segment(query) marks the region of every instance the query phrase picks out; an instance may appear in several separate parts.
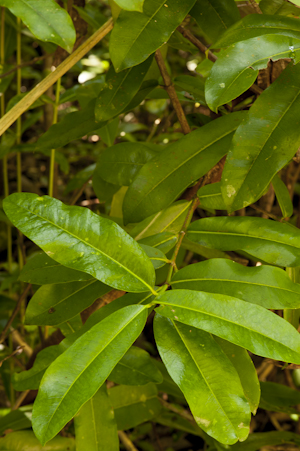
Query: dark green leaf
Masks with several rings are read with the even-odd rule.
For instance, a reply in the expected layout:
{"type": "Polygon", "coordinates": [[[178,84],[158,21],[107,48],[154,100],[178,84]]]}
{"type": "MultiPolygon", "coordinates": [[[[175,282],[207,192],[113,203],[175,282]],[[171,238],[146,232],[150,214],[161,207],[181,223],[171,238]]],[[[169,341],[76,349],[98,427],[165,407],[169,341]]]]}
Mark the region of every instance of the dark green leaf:
{"type": "Polygon", "coordinates": [[[300,403],[300,395],[299,391],[294,390],[287,386],[280,384],[272,382],[260,382],[261,390],[261,397],[260,408],[271,411],[276,411],[290,413],[297,413],[296,409],[291,408],[291,406],[295,406],[300,403]]]}
{"type": "Polygon", "coordinates": [[[171,233],[167,232],[162,232],[139,240],[139,244],[143,244],[156,248],[160,250],[165,254],[171,250],[175,245],[178,239],[177,236],[171,233]]]}
{"type": "Polygon", "coordinates": [[[81,207],[67,207],[59,201],[48,196],[40,197],[34,194],[14,193],[4,200],[6,214],[19,229],[55,260],[66,266],[86,272],[112,287],[129,291],[144,291],[153,290],[155,274],[152,264],[144,252],[134,240],[116,224],[95,214],[89,210],[81,207]]]}
{"type": "Polygon", "coordinates": [[[211,184],[207,185],[200,188],[197,194],[200,201],[200,206],[206,208],[210,209],[223,210],[227,210],[227,207],[223,199],[221,191],[221,182],[211,184]]]}
{"type": "Polygon", "coordinates": [[[273,431],[275,432],[259,433],[254,433],[250,435],[246,443],[240,444],[236,444],[231,447],[232,451],[259,451],[263,446],[281,445],[285,443],[295,444],[300,446],[299,435],[291,432],[281,431],[273,431]]]}
{"type": "MultiPolygon", "coordinates": [[[[28,429],[32,427],[31,426],[30,416],[28,416],[23,412],[19,410],[16,410],[12,411],[6,415],[0,418],[0,435],[4,435],[2,434],[7,430],[11,430],[16,431],[24,429],[28,429]]],[[[1,450],[1,446],[0,444],[0,448],[1,450]]],[[[0,443],[1,445],[1,440],[0,443]]]]}
{"type": "Polygon", "coordinates": [[[276,176],[272,179],[272,184],[274,188],[275,194],[281,210],[283,218],[287,218],[292,216],[293,214],[293,204],[287,187],[283,181],[282,181],[278,175],[274,175],[276,176]]]}
{"type": "Polygon", "coordinates": [[[184,393],[197,424],[208,434],[224,444],[232,444],[239,440],[244,441],[249,434],[250,410],[249,405],[245,398],[238,374],[226,355],[209,333],[169,320],[158,315],[155,317],[154,328],[155,338],[159,352],[171,376],[184,393]]]}
{"type": "Polygon", "coordinates": [[[205,104],[204,85],[204,83],[203,78],[199,77],[195,77],[187,75],[182,75],[175,77],[174,82],[176,88],[187,92],[191,95],[192,95],[195,100],[196,101],[202,103],[200,104],[205,104]]]}
{"type": "Polygon", "coordinates": [[[289,15],[299,16],[299,8],[293,4],[284,0],[261,0],[260,4],[260,8],[264,14],[277,14],[286,16],[289,15]]]}

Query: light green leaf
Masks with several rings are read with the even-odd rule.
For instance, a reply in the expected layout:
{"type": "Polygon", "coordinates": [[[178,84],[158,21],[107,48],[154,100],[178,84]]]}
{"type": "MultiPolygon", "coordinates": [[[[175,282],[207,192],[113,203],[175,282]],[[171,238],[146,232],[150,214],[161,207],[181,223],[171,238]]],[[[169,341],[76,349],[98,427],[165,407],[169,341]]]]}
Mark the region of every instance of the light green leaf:
{"type": "Polygon", "coordinates": [[[98,168],[98,174],[107,182],[120,185],[121,186],[128,186],[133,182],[134,177],[143,166],[145,164],[158,154],[140,142],[123,142],[111,147],[107,149],[101,154],[97,164],[98,168]]]}
{"type": "Polygon", "coordinates": [[[47,196],[41,197],[34,194],[16,193],[6,198],[3,204],[7,215],[15,226],[45,251],[53,259],[66,266],[86,272],[110,286],[127,291],[153,291],[155,274],[152,264],[144,252],[134,240],[115,223],[99,216],[84,207],[68,207],[57,200],[47,196]]]}
{"type": "Polygon", "coordinates": [[[121,9],[129,11],[135,11],[142,12],[143,10],[143,6],[144,0],[114,0],[115,2],[121,9]]]}
{"type": "Polygon", "coordinates": [[[197,195],[200,200],[200,207],[219,210],[227,210],[227,207],[223,199],[221,191],[221,182],[217,182],[212,184],[206,185],[198,190],[197,195]]]}
{"type": "Polygon", "coordinates": [[[164,364],[161,360],[157,360],[153,358],[152,360],[155,365],[159,370],[161,373],[163,377],[163,382],[159,384],[157,388],[159,392],[166,393],[175,397],[184,403],[186,402],[183,394],[176,383],[173,380],[169,374],[164,364]]]}
{"type": "Polygon", "coordinates": [[[232,444],[239,440],[244,441],[249,434],[250,412],[249,405],[245,398],[238,374],[228,358],[211,335],[206,332],[169,320],[158,315],[155,317],[154,328],[155,338],[159,352],[171,376],[181,389],[186,398],[197,424],[209,435],[224,444],[232,444]]]}
{"type": "Polygon", "coordinates": [[[143,306],[129,306],[114,313],[92,328],[82,336],[60,356],[53,363],[44,374],[34,406],[32,419],[33,429],[40,442],[44,444],[57,434],[73,417],[82,406],[86,402],[92,397],[104,382],[114,367],[140,334],[145,324],[147,316],[147,308],[143,306]]]}
{"type": "Polygon", "coordinates": [[[24,443],[29,451],[76,451],[75,442],[74,438],[68,438],[59,436],[54,438],[45,446],[41,445],[41,444],[32,431],[19,431],[8,434],[4,437],[0,438],[0,451],[24,451],[24,443]]]}
{"type": "Polygon", "coordinates": [[[185,289],[215,293],[225,294],[269,309],[300,308],[300,285],[292,282],[286,272],[278,268],[264,265],[256,267],[246,267],[233,261],[222,259],[213,259],[187,266],[176,273],[171,282],[173,289],[185,289]]]}
{"type": "Polygon", "coordinates": [[[38,289],[31,299],[26,310],[25,320],[25,324],[34,325],[58,325],[72,318],[87,308],[98,298],[111,291],[110,287],[97,280],[93,279],[92,280],[83,282],[71,282],[63,284],[45,285],[38,289]]]}
{"type": "MultiPolygon", "coordinates": [[[[254,82],[257,77],[259,70],[265,68],[270,58],[274,61],[283,58],[292,58],[296,64],[299,60],[300,54],[300,41],[283,36],[270,36],[266,35],[237,43],[218,53],[218,59],[214,64],[206,81],[205,88],[205,96],[208,106],[214,111],[218,111],[219,106],[223,105],[236,98],[248,89],[254,82]]],[[[260,117],[264,117],[265,110],[260,110],[260,117]]]]}
{"type": "Polygon", "coordinates": [[[206,218],[193,222],[188,229],[187,238],[190,240],[213,249],[219,249],[225,251],[242,250],[266,262],[279,266],[300,266],[300,234],[299,230],[290,225],[266,219],[255,217],[214,217],[210,218],[206,218]]]}
{"type": "Polygon", "coordinates": [[[108,390],[109,396],[115,413],[115,417],[117,424],[119,430],[124,430],[132,428],[147,421],[154,419],[160,413],[162,406],[157,397],[157,389],[155,384],[151,383],[141,386],[134,386],[130,387],[126,385],[119,385],[108,390]]]}
{"type": "Polygon", "coordinates": [[[240,20],[240,13],[234,0],[198,0],[190,13],[192,17],[194,17],[201,29],[210,42],[214,42],[221,36],[236,22],[240,20]]]}
{"type": "Polygon", "coordinates": [[[95,108],[95,116],[97,121],[106,121],[120,114],[132,100],[137,93],[142,84],[144,78],[150,67],[154,57],[150,57],[145,61],[137,66],[128,69],[120,73],[116,73],[112,65],[106,76],[106,82],[99,95],[96,101],[95,108]]]}
{"type": "Polygon", "coordinates": [[[171,250],[175,245],[178,239],[177,235],[167,232],[164,232],[149,236],[140,240],[139,241],[139,245],[143,244],[156,248],[160,250],[165,254],[171,250]]]}
{"type": "Polygon", "coordinates": [[[126,193],[123,206],[124,222],[138,222],[170,205],[186,188],[206,173],[227,153],[234,132],[246,114],[238,112],[219,118],[192,132],[169,146],[155,158],[143,166],[126,193]]]}
{"type": "Polygon", "coordinates": [[[287,187],[277,174],[276,174],[272,180],[272,184],[274,188],[275,194],[281,210],[283,218],[287,218],[292,216],[293,214],[293,204],[287,187]]]}
{"type": "Polygon", "coordinates": [[[249,14],[241,20],[230,27],[221,38],[213,46],[213,48],[220,48],[227,47],[237,42],[246,40],[260,36],[267,35],[278,35],[285,36],[296,39],[300,39],[300,27],[299,20],[297,19],[287,17],[283,17],[279,15],[271,15],[249,14]]]}
{"type": "Polygon", "coordinates": [[[161,250],[144,244],[140,244],[141,247],[145,252],[151,261],[155,270],[156,270],[164,266],[167,262],[168,261],[166,256],[165,255],[161,250]]]}
{"type": "Polygon", "coordinates": [[[242,208],[254,202],[260,198],[277,172],[286,165],[296,152],[300,144],[300,137],[298,131],[300,123],[298,119],[300,108],[300,65],[290,64],[279,77],[256,101],[249,111],[249,116],[238,128],[233,139],[226,161],[222,177],[222,192],[224,200],[230,210],[242,208]]]}
{"type": "Polygon", "coordinates": [[[43,0],[42,2],[39,0],[0,0],[0,6],[7,7],[15,16],[19,17],[30,30],[34,36],[43,41],[53,42],[71,53],[76,38],[76,34],[73,23],[68,13],[54,0],[43,0]]]}
{"type": "Polygon", "coordinates": [[[114,416],[114,414],[107,391],[105,383],[104,383],[94,396],[86,403],[82,407],[75,417],[74,420],[75,429],[76,451],[102,451],[106,450],[115,451],[119,451],[119,442],[117,430],[117,425],[114,416]]]}
{"type": "Polygon", "coordinates": [[[162,383],[163,378],[162,375],[155,365],[147,352],[133,345],[127,352],[118,363],[109,376],[108,379],[118,384],[129,385],[143,385],[152,382],[158,384],[162,383]]]}
{"type": "Polygon", "coordinates": [[[65,283],[75,281],[84,281],[93,279],[89,274],[66,267],[58,263],[52,259],[45,253],[38,253],[31,258],[30,258],[21,271],[19,277],[21,281],[38,285],[55,284],[65,283]]]}
{"type": "Polygon", "coordinates": [[[195,2],[195,0],[158,0],[154,2],[151,0],[145,0],[143,9],[143,13],[122,11],[118,17],[111,35],[110,44],[110,53],[116,72],[118,72],[141,63],[151,54],[167,42],[172,33],[183,20],[195,2]]]}
{"type": "Polygon", "coordinates": [[[156,311],[162,315],[169,318],[209,332],[237,345],[245,348],[256,354],[273,359],[300,364],[300,336],[293,326],[277,315],[260,306],[248,303],[235,298],[223,295],[185,290],[176,290],[167,292],[157,298],[156,302],[162,304],[156,311]]]}

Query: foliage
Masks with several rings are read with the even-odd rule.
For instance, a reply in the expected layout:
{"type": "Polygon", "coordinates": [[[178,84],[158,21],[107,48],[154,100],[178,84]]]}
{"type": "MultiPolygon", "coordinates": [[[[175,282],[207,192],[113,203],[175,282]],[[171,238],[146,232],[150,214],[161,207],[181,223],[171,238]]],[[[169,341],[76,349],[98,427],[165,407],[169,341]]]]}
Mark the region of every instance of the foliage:
{"type": "MultiPolygon", "coordinates": [[[[298,3],[276,0],[251,1],[248,6],[233,0],[118,0],[112,1],[0,0],[1,12],[1,134],[0,155],[2,159],[4,187],[1,213],[0,250],[7,259],[0,274],[0,374],[10,410],[2,408],[0,450],[21,449],[23,442],[32,450],[117,450],[121,448],[155,450],[154,445],[138,438],[151,423],[198,439],[195,449],[255,451],[266,445],[289,443],[300,446],[300,436],[291,431],[250,431],[251,412],[255,416],[258,408],[296,418],[299,395],[289,374],[290,385],[260,380],[259,366],[276,360],[293,369],[300,365],[300,337],[298,332],[300,309],[300,214],[294,209],[300,193],[297,183],[300,167],[298,158],[300,115],[300,28],[298,3]],[[22,162],[30,158],[39,167],[35,185],[22,189],[22,162]],[[41,167],[49,162],[49,177],[43,176],[41,167]],[[19,406],[36,389],[38,394],[19,406]],[[41,62],[48,71],[48,75],[42,73],[41,62]],[[15,400],[15,391],[23,393],[15,400]]],[[[30,165],[23,168],[29,174],[30,165]]]]}

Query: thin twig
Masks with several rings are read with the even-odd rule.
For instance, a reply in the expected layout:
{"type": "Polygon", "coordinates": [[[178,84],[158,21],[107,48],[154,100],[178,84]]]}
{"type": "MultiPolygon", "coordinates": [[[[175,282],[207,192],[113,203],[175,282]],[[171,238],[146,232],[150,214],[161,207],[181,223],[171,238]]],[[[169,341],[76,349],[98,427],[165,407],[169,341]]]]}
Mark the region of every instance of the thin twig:
{"type": "Polygon", "coordinates": [[[75,205],[78,200],[82,194],[84,190],[90,181],[91,181],[92,177],[92,175],[82,186],[75,194],[73,198],[71,200],[70,205],[75,205]]]}
{"type": "Polygon", "coordinates": [[[138,450],[134,445],[130,439],[128,437],[124,431],[118,431],[118,435],[120,440],[124,446],[127,451],[138,451],[138,450]]]}
{"type": "Polygon", "coordinates": [[[27,294],[29,291],[31,287],[31,284],[28,284],[26,288],[20,297],[14,310],[12,314],[4,328],[1,334],[0,339],[0,344],[3,343],[6,337],[6,335],[11,325],[19,311],[22,303],[26,298],[27,294]]]}
{"type": "Polygon", "coordinates": [[[15,403],[12,407],[12,410],[16,410],[21,406],[22,402],[23,402],[30,391],[31,390],[27,390],[23,392],[22,392],[18,398],[15,403]]]}
{"type": "Polygon", "coordinates": [[[185,114],[183,110],[170,76],[168,72],[163,58],[160,50],[157,50],[155,54],[155,58],[160,71],[164,82],[165,88],[169,96],[176,113],[184,134],[188,134],[191,130],[186,118],[185,114]]]}
{"type": "Polygon", "coordinates": [[[0,360],[0,369],[2,365],[5,361],[6,361],[11,358],[15,355],[18,355],[22,353],[23,351],[23,346],[18,346],[16,350],[11,353],[10,355],[5,357],[4,359],[0,360]]]}
{"type": "Polygon", "coordinates": [[[8,71],[0,75],[0,79],[4,78],[15,72],[19,69],[25,67],[30,66],[36,63],[37,62],[41,61],[47,57],[52,55],[54,54],[47,54],[45,55],[33,58],[31,61],[22,63],[21,64],[14,67],[8,71]]]}

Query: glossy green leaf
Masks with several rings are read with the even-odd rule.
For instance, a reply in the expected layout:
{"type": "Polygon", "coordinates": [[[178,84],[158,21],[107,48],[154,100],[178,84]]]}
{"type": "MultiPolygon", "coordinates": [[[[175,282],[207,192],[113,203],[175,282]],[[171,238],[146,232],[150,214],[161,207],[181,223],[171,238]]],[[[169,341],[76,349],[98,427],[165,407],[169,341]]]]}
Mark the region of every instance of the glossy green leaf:
{"type": "Polygon", "coordinates": [[[227,210],[227,207],[223,199],[221,191],[221,182],[217,182],[212,184],[206,185],[198,190],[197,195],[200,201],[200,207],[219,210],[227,210]]]}
{"type": "Polygon", "coordinates": [[[40,382],[46,370],[50,365],[62,352],[58,346],[49,346],[38,353],[33,365],[33,367],[26,371],[23,371],[19,373],[14,373],[12,376],[12,383],[15,390],[19,391],[32,390],[36,390],[39,388],[40,382]]]}
{"type": "Polygon", "coordinates": [[[72,269],[61,265],[44,253],[38,253],[31,258],[30,258],[21,271],[19,277],[20,281],[40,285],[65,283],[75,281],[84,281],[92,279],[92,276],[83,272],[72,269]]]}
{"type": "Polygon", "coordinates": [[[281,360],[298,364],[300,360],[300,337],[298,332],[286,321],[277,315],[259,306],[225,295],[185,290],[176,290],[164,293],[156,301],[162,305],[157,309],[159,314],[169,318],[209,332],[259,355],[277,360],[281,360]]]}
{"type": "Polygon", "coordinates": [[[257,258],[274,265],[281,266],[300,266],[300,234],[299,230],[290,225],[266,219],[255,217],[214,217],[210,218],[205,218],[194,222],[189,226],[187,235],[188,239],[195,242],[213,249],[219,249],[225,251],[242,250],[257,258]]]}
{"type": "Polygon", "coordinates": [[[63,284],[45,285],[39,288],[30,300],[26,310],[25,323],[31,325],[58,325],[72,318],[87,308],[98,298],[111,291],[110,287],[97,280],[93,280],[82,282],[71,282],[63,284]]]}
{"type": "Polygon", "coordinates": [[[52,439],[48,444],[43,447],[32,431],[19,431],[8,434],[4,437],[0,439],[0,450],[3,451],[56,451],[76,451],[75,441],[73,438],[69,438],[58,436],[52,439]]]}
{"type": "Polygon", "coordinates": [[[154,327],[155,338],[159,352],[171,376],[183,392],[198,425],[208,434],[224,444],[232,444],[239,440],[244,441],[249,434],[250,412],[249,405],[245,398],[238,374],[228,358],[211,335],[203,330],[199,330],[157,315],[155,318],[154,327]]]}
{"type": "Polygon", "coordinates": [[[76,451],[102,451],[106,450],[115,451],[119,451],[119,442],[117,430],[117,425],[114,416],[114,414],[107,391],[105,383],[104,383],[94,396],[89,401],[85,403],[77,414],[74,419],[76,446],[76,451]]]}
{"type": "Polygon", "coordinates": [[[290,64],[273,84],[259,97],[251,108],[247,119],[238,128],[232,142],[226,161],[222,177],[222,192],[224,200],[230,210],[242,208],[254,202],[260,198],[278,171],[284,167],[295,154],[300,144],[298,129],[300,122],[298,116],[300,109],[300,66],[290,64]]]}
{"type": "Polygon", "coordinates": [[[86,402],[93,396],[103,383],[117,363],[140,334],[145,324],[147,316],[147,308],[143,306],[129,306],[114,313],[92,328],[82,336],[61,355],[50,366],[43,377],[33,409],[32,423],[34,432],[43,445],[57,434],[73,417],[82,406],[86,402]],[[55,397],[48,394],[55,393],[55,397]]]}
{"type": "Polygon", "coordinates": [[[296,39],[300,39],[300,27],[299,20],[297,19],[287,17],[283,17],[279,15],[271,15],[249,14],[241,20],[230,27],[222,37],[214,44],[213,48],[220,48],[227,47],[237,42],[246,40],[260,36],[267,35],[281,35],[296,39]]]}
{"type": "Polygon", "coordinates": [[[285,443],[289,443],[294,444],[300,446],[299,434],[294,433],[285,431],[272,431],[274,432],[258,433],[254,433],[250,435],[246,443],[240,444],[236,444],[231,447],[232,451],[259,451],[263,446],[281,445],[285,443]]]}
{"type": "Polygon", "coordinates": [[[157,387],[159,392],[166,393],[175,397],[181,401],[181,402],[185,403],[186,401],[182,392],[178,386],[173,380],[169,374],[164,364],[161,360],[158,360],[153,358],[152,360],[155,365],[159,370],[163,377],[163,379],[162,383],[158,384],[157,387]]]}
{"type": "Polygon", "coordinates": [[[254,267],[246,267],[233,261],[222,259],[213,259],[190,265],[176,272],[171,282],[173,289],[185,289],[215,293],[225,294],[269,309],[300,308],[300,285],[292,282],[286,272],[279,268],[265,265],[254,267]]]}
{"type": "Polygon", "coordinates": [[[163,252],[159,249],[143,244],[140,244],[141,247],[145,252],[151,261],[155,270],[160,268],[166,264],[167,262],[167,258],[163,252]]]}
{"type": "Polygon", "coordinates": [[[244,117],[246,113],[234,113],[222,117],[192,132],[169,146],[155,158],[143,166],[126,193],[123,206],[124,222],[138,222],[170,205],[186,188],[206,173],[227,153],[234,132],[244,117]]]}
{"type": "Polygon", "coordinates": [[[138,142],[134,143],[128,142],[123,142],[107,149],[100,155],[98,162],[98,172],[102,179],[110,183],[117,184],[121,186],[128,186],[133,182],[134,177],[143,166],[145,164],[158,154],[142,143],[138,142]]]}
{"type": "Polygon", "coordinates": [[[34,194],[16,193],[5,199],[4,206],[7,215],[13,223],[17,227],[56,261],[71,268],[84,271],[112,287],[129,291],[144,291],[153,290],[155,273],[152,265],[145,253],[131,237],[116,224],[109,220],[101,217],[82,207],[67,207],[59,201],[48,196],[40,197],[34,194]]]}
{"type": "Polygon", "coordinates": [[[253,363],[251,358],[246,350],[242,348],[219,337],[213,337],[219,345],[227,356],[233,365],[239,376],[241,384],[243,388],[244,394],[248,401],[251,409],[251,413],[255,414],[259,405],[260,397],[261,393],[260,389],[260,385],[257,374],[256,369],[253,363]]]}
{"type": "Polygon", "coordinates": [[[178,239],[179,238],[175,235],[171,233],[167,232],[162,232],[139,240],[139,244],[143,244],[156,248],[160,250],[165,254],[171,250],[175,245],[178,239]]]}
{"type": "Polygon", "coordinates": [[[105,121],[120,114],[124,109],[127,106],[137,93],[142,84],[144,78],[151,65],[153,58],[151,57],[141,64],[132,68],[129,68],[121,73],[116,73],[112,65],[106,76],[106,82],[101,91],[96,101],[95,108],[95,116],[97,121],[105,121]]]}
{"type": "Polygon", "coordinates": [[[190,13],[196,20],[202,31],[211,42],[214,42],[221,36],[236,22],[240,20],[240,15],[236,4],[234,0],[198,0],[190,13]]]}
{"type": "Polygon", "coordinates": [[[272,184],[274,188],[275,194],[281,210],[283,218],[287,218],[293,216],[293,204],[287,187],[283,181],[282,181],[278,175],[274,175],[276,176],[272,179],[272,184]]]}
{"type": "Polygon", "coordinates": [[[73,23],[68,13],[54,0],[44,0],[41,2],[38,0],[0,0],[0,6],[7,7],[15,16],[19,17],[30,30],[34,36],[43,41],[47,41],[52,42],[67,50],[70,54],[76,39],[76,34],[73,23]]]}
{"type": "Polygon", "coordinates": [[[142,12],[143,10],[143,6],[144,0],[114,0],[115,2],[121,9],[129,11],[135,11],[142,12]]]}
{"type": "Polygon", "coordinates": [[[32,428],[31,427],[31,425],[30,416],[27,416],[26,413],[19,410],[15,410],[10,412],[6,415],[0,418],[0,435],[4,435],[2,434],[7,430],[11,430],[15,431],[32,428]]]}
{"type": "Polygon", "coordinates": [[[129,385],[143,385],[152,382],[159,384],[161,383],[163,379],[162,375],[155,365],[147,352],[133,345],[125,354],[111,373],[108,378],[112,381],[118,384],[129,385]]]}
{"type": "Polygon", "coordinates": [[[145,0],[143,9],[143,13],[122,11],[118,17],[111,35],[110,44],[110,54],[116,71],[118,72],[138,64],[145,60],[151,54],[167,42],[172,33],[181,23],[195,2],[195,0],[161,0],[154,2],[151,0],[145,0]]]}
{"type": "Polygon", "coordinates": [[[112,388],[108,391],[111,403],[114,409],[116,422],[119,430],[124,430],[132,428],[147,421],[154,419],[160,413],[162,406],[157,397],[157,389],[155,384],[149,382],[149,384],[141,386],[130,387],[126,385],[121,385],[112,388]]]}
{"type": "MultiPolygon", "coordinates": [[[[300,41],[283,36],[270,36],[266,35],[237,43],[218,53],[218,59],[214,64],[206,81],[205,88],[205,96],[207,104],[213,111],[217,111],[220,106],[225,104],[236,98],[248,89],[256,80],[259,70],[265,68],[270,58],[274,61],[283,58],[292,58],[297,64],[300,56],[300,41]]],[[[260,110],[260,119],[265,111],[260,110]]]]}

